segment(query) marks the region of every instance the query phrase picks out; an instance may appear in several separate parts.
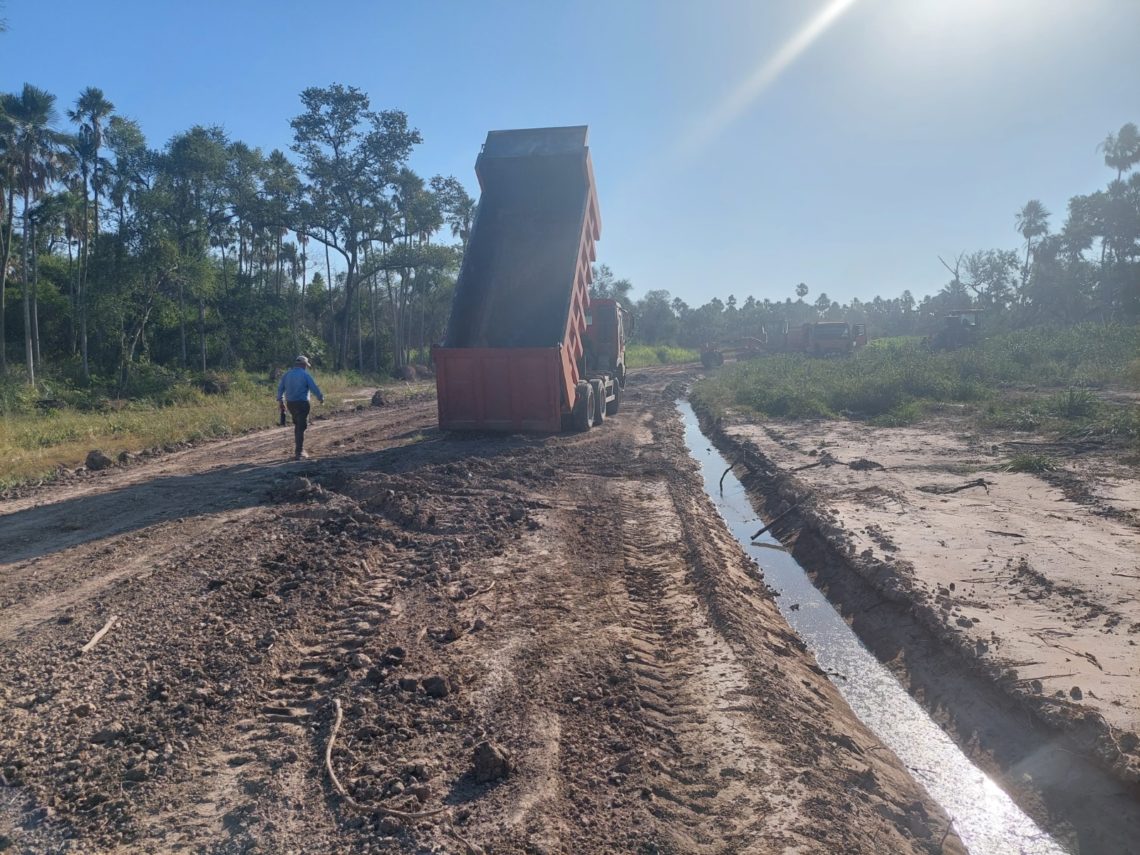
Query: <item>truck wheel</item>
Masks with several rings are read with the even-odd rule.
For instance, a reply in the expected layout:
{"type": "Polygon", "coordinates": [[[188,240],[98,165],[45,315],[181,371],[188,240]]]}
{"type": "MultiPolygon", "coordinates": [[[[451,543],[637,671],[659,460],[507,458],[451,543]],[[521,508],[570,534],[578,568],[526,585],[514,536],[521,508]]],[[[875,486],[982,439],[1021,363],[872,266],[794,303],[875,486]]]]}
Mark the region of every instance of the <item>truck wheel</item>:
{"type": "Polygon", "coordinates": [[[605,420],[607,408],[605,389],[604,382],[600,380],[592,380],[590,383],[594,397],[595,408],[594,423],[598,425],[602,424],[605,420]]]}
{"type": "Polygon", "coordinates": [[[594,425],[594,415],[595,407],[593,387],[587,381],[581,381],[577,386],[577,398],[573,413],[573,424],[576,431],[583,432],[587,431],[594,425]]]}
{"type": "Polygon", "coordinates": [[[605,411],[608,416],[612,416],[617,414],[619,410],[622,396],[622,390],[620,384],[615,381],[613,388],[614,399],[606,404],[605,411]]]}

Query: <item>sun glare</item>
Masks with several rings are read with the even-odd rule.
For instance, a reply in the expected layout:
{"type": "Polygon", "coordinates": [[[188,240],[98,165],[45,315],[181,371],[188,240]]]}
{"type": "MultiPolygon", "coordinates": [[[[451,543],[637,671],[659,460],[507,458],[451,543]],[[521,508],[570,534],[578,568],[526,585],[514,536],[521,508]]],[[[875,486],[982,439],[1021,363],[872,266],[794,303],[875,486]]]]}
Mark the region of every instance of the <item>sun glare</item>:
{"type": "Polygon", "coordinates": [[[773,54],[765,59],[713,109],[679,145],[677,153],[680,157],[691,156],[707,145],[743,114],[796,60],[858,0],[831,0],[773,54]]]}

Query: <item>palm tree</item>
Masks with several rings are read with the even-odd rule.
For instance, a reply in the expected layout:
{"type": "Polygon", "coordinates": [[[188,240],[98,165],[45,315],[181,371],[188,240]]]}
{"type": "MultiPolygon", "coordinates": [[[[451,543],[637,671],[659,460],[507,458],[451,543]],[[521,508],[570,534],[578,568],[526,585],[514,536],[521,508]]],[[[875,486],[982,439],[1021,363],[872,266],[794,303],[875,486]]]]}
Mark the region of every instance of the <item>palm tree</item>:
{"type": "Polygon", "coordinates": [[[1040,201],[1035,199],[1029,201],[1016,215],[1016,228],[1025,239],[1027,244],[1025,265],[1023,269],[1022,285],[1024,286],[1028,279],[1030,254],[1034,238],[1047,234],[1050,214],[1040,201]]]}
{"type": "Polygon", "coordinates": [[[99,198],[103,183],[103,172],[99,152],[103,145],[103,122],[114,111],[114,105],[106,99],[102,90],[95,87],[88,87],[79,94],[74,109],[68,111],[68,119],[80,125],[76,155],[79,161],[84,185],[83,251],[80,266],[80,279],[77,291],[80,320],[80,343],[84,378],[89,380],[89,371],[87,337],[87,284],[91,238],[97,238],[99,231],[99,198]],[[89,232],[87,226],[87,190],[90,182],[93,198],[93,221],[89,232]]]}
{"type": "Polygon", "coordinates": [[[1134,123],[1127,123],[1115,134],[1110,133],[1097,148],[1104,153],[1104,161],[1106,166],[1117,170],[1117,180],[1121,180],[1124,174],[1140,162],[1140,131],[1134,123]]]}
{"type": "Polygon", "coordinates": [[[35,366],[34,362],[29,253],[31,249],[31,209],[37,196],[48,184],[53,177],[56,165],[56,151],[65,138],[51,127],[55,119],[55,96],[26,82],[20,94],[4,94],[0,100],[0,105],[14,126],[12,141],[18,160],[18,175],[23,205],[23,239],[22,243],[25,339],[26,361],[30,384],[35,386],[35,366]]]}
{"type": "Polygon", "coordinates": [[[6,354],[6,281],[12,245],[12,235],[14,228],[14,210],[16,183],[15,177],[17,164],[14,140],[15,124],[3,113],[2,100],[0,98],[0,208],[3,212],[5,221],[5,229],[2,235],[3,245],[0,251],[0,373],[6,372],[7,367],[6,354]]]}

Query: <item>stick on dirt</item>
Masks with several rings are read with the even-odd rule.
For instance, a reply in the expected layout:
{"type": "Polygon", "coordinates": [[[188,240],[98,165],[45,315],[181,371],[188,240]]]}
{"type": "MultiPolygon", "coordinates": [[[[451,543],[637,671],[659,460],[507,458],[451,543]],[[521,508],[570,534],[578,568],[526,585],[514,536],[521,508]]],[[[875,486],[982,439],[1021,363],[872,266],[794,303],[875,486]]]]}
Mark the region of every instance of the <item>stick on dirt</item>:
{"type": "Polygon", "coordinates": [[[940,485],[922,486],[916,488],[922,491],[942,495],[951,494],[961,491],[978,487],[982,487],[988,494],[988,487],[995,482],[989,482],[983,478],[979,478],[956,487],[944,487],[940,485]]]}
{"type": "Polygon", "coordinates": [[[943,851],[945,842],[955,822],[955,818],[951,817],[949,822],[939,842],[939,852],[943,851]]]}
{"type": "Polygon", "coordinates": [[[449,808],[443,807],[427,811],[411,812],[392,809],[377,805],[366,806],[356,802],[339,781],[333,769],[331,757],[337,734],[342,723],[343,711],[339,699],[334,699],[335,713],[335,719],[325,751],[325,764],[332,786],[351,808],[360,812],[373,813],[408,820],[417,820],[431,817],[447,811],[449,808]]]}
{"type": "Polygon", "coordinates": [[[94,648],[98,643],[110,630],[119,620],[119,616],[113,615],[106,623],[80,650],[80,655],[85,654],[94,648]]]}
{"type": "Polygon", "coordinates": [[[484,850],[479,846],[469,841],[457,832],[453,827],[445,826],[445,831],[464,846],[465,855],[485,855],[484,850]]]}
{"type": "Polygon", "coordinates": [[[799,507],[801,503],[796,503],[778,515],[762,528],[753,535],[751,539],[754,540],[758,538],[786,516],[799,507]]]}

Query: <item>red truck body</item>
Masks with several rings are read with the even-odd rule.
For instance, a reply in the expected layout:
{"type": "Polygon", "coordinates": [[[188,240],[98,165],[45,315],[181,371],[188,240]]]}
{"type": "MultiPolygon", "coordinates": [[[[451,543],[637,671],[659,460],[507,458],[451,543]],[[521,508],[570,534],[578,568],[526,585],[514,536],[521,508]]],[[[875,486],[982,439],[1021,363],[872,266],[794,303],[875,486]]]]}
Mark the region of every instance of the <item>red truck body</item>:
{"type": "Polygon", "coordinates": [[[585,126],[490,132],[475,166],[482,194],[459,276],[444,344],[433,349],[440,428],[556,432],[590,405],[589,425],[609,407],[615,411],[624,377],[623,310],[612,301],[588,301],[596,241],[600,236],[600,219],[585,126]],[[618,363],[600,367],[592,357],[598,349],[590,334],[590,309],[600,315],[617,314],[618,363]]]}

